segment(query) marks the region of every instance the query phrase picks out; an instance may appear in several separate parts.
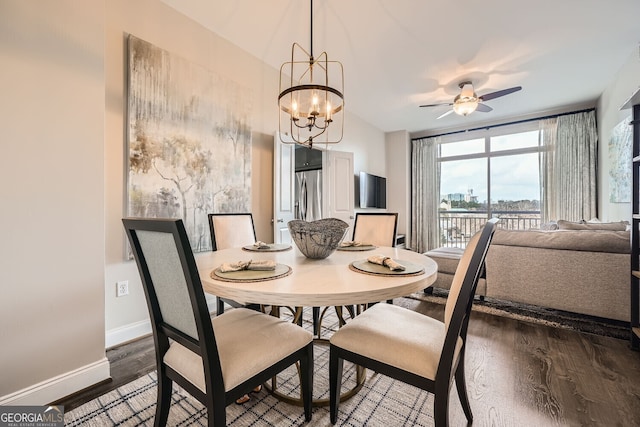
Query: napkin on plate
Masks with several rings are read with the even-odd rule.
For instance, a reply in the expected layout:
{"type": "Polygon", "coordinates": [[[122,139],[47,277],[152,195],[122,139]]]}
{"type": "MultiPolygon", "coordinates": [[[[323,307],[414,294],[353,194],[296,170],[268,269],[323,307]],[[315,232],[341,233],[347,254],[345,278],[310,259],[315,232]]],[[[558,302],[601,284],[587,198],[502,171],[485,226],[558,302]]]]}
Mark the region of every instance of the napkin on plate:
{"type": "Polygon", "coordinates": [[[368,246],[372,246],[371,244],[363,242],[353,241],[344,241],[339,245],[342,247],[351,247],[368,246]]]}
{"type": "Polygon", "coordinates": [[[231,272],[235,272],[245,270],[250,270],[271,271],[276,269],[276,262],[272,260],[264,260],[256,261],[250,260],[248,261],[241,261],[230,263],[224,263],[219,267],[219,271],[223,273],[231,272]]]}
{"type": "Polygon", "coordinates": [[[405,266],[395,261],[391,258],[383,255],[375,255],[367,258],[368,262],[380,265],[386,266],[392,271],[403,271],[407,268],[405,266]]]}
{"type": "Polygon", "coordinates": [[[264,242],[260,241],[258,241],[253,244],[253,246],[257,249],[269,249],[270,247],[269,245],[264,242]]]}

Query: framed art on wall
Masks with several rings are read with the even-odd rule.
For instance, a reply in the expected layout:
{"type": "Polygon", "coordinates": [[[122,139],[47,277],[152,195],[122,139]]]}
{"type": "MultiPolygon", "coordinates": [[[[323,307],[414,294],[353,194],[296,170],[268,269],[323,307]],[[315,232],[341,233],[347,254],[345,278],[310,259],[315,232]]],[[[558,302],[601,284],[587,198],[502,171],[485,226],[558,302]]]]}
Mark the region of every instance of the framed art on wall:
{"type": "Polygon", "coordinates": [[[127,168],[126,216],[160,218],[183,218],[194,253],[212,249],[211,245],[207,214],[222,212],[250,212],[251,208],[251,93],[234,82],[132,35],[127,36],[127,147],[125,151],[127,168]]]}
{"type": "Polygon", "coordinates": [[[627,117],[613,128],[609,144],[609,163],[610,167],[609,171],[610,181],[610,203],[631,203],[632,161],[632,128],[630,125],[631,118],[627,117]]]}

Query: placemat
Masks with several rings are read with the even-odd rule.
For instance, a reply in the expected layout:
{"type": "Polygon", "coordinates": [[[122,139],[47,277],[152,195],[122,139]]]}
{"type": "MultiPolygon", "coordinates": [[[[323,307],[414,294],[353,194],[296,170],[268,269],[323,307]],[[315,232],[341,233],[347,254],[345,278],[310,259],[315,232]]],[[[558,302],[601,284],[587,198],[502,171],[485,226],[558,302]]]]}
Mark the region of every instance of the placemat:
{"type": "Polygon", "coordinates": [[[275,270],[244,270],[232,272],[221,272],[219,267],[209,273],[211,278],[217,280],[231,282],[253,282],[273,280],[290,275],[292,271],[291,267],[284,264],[276,264],[275,270]]]}
{"type": "Polygon", "coordinates": [[[289,244],[278,244],[274,243],[268,245],[268,248],[258,248],[252,245],[243,246],[242,249],[246,251],[257,252],[277,252],[290,250],[293,247],[289,244]]]}
{"type": "Polygon", "coordinates": [[[424,268],[422,265],[402,260],[394,260],[405,267],[405,271],[392,271],[387,266],[371,263],[365,259],[352,262],[348,267],[352,270],[361,273],[382,276],[416,276],[424,273],[424,268]]]}
{"type": "Polygon", "coordinates": [[[339,246],[336,250],[343,251],[366,251],[373,250],[377,248],[377,246],[373,245],[362,245],[360,246],[347,246],[343,247],[339,246]]]}

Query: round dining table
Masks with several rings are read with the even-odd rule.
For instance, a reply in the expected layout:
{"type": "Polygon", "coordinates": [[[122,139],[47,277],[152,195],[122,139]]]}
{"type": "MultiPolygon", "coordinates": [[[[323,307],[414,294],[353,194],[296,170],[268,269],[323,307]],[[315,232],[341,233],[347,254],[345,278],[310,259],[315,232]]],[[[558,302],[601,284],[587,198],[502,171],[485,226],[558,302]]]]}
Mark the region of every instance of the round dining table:
{"type": "MultiPolygon", "coordinates": [[[[272,315],[279,316],[279,307],[296,307],[294,321],[298,323],[302,315],[302,307],[335,307],[341,326],[345,322],[341,315],[343,306],[351,308],[393,299],[421,291],[434,283],[437,275],[437,263],[427,256],[408,250],[390,247],[376,247],[370,250],[354,248],[336,251],[324,259],[311,259],[302,254],[296,246],[277,245],[279,249],[274,251],[261,251],[250,247],[225,249],[198,255],[196,262],[203,287],[207,293],[247,304],[254,304],[262,306],[272,306],[272,315]],[[279,272],[284,272],[266,280],[244,280],[250,275],[245,272],[230,273],[220,277],[215,271],[219,272],[222,265],[249,261],[274,261],[279,272]],[[389,268],[376,265],[369,269],[367,259],[373,255],[382,255],[408,267],[405,272],[392,272],[389,268]]],[[[354,387],[341,395],[341,401],[348,399],[360,390],[366,378],[364,367],[356,367],[356,378],[354,387]]],[[[267,389],[279,399],[297,405],[303,404],[301,398],[282,393],[278,390],[277,379],[273,378],[267,389]]],[[[329,399],[313,399],[313,406],[327,406],[329,399]]],[[[319,333],[314,342],[327,346],[328,340],[321,338],[319,333]]],[[[316,328],[320,332],[321,315],[316,328]]]]}
{"type": "Polygon", "coordinates": [[[281,306],[305,306],[309,307],[358,305],[383,301],[408,295],[429,287],[435,282],[437,274],[437,263],[425,255],[408,250],[390,247],[377,247],[369,251],[353,250],[337,250],[325,259],[311,259],[304,256],[294,244],[290,249],[275,251],[248,251],[242,248],[235,248],[209,252],[198,256],[197,264],[204,291],[220,297],[247,303],[281,306]],[[254,281],[224,280],[211,273],[225,263],[232,263],[252,260],[258,261],[271,260],[289,267],[289,274],[274,279],[254,281]],[[389,271],[376,274],[353,268],[351,264],[365,261],[372,255],[382,255],[398,262],[422,266],[422,272],[406,274],[389,271]]]}

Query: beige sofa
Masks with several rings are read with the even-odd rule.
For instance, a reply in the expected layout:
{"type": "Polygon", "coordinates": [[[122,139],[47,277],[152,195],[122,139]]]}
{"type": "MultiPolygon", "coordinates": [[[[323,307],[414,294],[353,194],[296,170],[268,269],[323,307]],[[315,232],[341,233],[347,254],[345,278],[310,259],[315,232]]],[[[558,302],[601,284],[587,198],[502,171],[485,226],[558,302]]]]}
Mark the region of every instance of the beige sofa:
{"type": "MultiPolygon", "coordinates": [[[[630,315],[629,295],[630,259],[630,248],[629,231],[574,229],[551,231],[532,230],[522,231],[498,229],[495,234],[486,259],[486,279],[478,284],[477,295],[503,300],[540,306],[617,320],[629,321],[630,315]]],[[[460,249],[440,248],[426,253],[438,263],[438,279],[433,286],[448,289],[461,253],[460,249]]]]}

